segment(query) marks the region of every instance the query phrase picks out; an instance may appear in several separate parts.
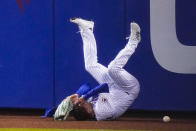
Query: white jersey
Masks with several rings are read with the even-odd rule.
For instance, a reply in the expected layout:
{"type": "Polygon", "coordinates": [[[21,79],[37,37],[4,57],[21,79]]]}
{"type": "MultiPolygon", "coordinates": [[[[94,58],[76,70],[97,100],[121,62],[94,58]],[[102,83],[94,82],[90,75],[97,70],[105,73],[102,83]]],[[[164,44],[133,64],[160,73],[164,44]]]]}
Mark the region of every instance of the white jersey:
{"type": "Polygon", "coordinates": [[[97,80],[99,84],[107,83],[109,88],[109,93],[101,93],[99,94],[97,99],[91,100],[90,97],[88,101],[92,102],[94,106],[93,107],[96,118],[98,120],[114,119],[118,117],[124,113],[130,106],[136,98],[138,96],[139,90],[139,83],[136,78],[129,73],[125,70],[123,68],[132,54],[133,54],[138,43],[137,41],[133,41],[129,40],[129,41],[125,47],[125,48],[120,51],[113,61],[109,64],[108,68],[98,63],[97,58],[97,50],[96,43],[93,32],[93,31],[89,29],[87,30],[81,30],[81,34],[83,42],[84,57],[86,70],[97,80]]]}
{"type": "Polygon", "coordinates": [[[115,84],[108,84],[109,88],[109,93],[100,93],[95,101],[93,101],[93,107],[95,114],[97,120],[104,120],[115,119],[122,115],[130,106],[134,101],[137,97],[139,92],[139,85],[138,81],[134,78],[133,82],[133,86],[134,86],[131,90],[129,89],[125,90],[120,87],[114,83],[115,84]]]}

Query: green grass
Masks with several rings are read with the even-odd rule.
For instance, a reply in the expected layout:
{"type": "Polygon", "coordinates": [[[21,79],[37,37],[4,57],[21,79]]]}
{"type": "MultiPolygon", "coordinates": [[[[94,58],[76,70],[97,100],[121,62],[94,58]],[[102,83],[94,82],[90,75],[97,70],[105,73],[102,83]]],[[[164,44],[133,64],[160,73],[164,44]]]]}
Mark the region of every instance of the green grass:
{"type": "Polygon", "coordinates": [[[0,128],[0,131],[146,131],[144,130],[118,130],[104,129],[43,129],[29,128],[0,128]]]}

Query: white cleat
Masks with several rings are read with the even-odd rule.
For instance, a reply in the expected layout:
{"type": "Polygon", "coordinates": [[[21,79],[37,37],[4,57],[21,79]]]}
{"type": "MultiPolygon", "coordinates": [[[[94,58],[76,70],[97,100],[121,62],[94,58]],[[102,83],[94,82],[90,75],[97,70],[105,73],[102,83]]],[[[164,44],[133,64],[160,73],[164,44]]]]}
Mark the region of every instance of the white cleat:
{"type": "Polygon", "coordinates": [[[140,27],[137,23],[133,22],[131,22],[130,25],[131,29],[131,33],[130,38],[132,41],[138,41],[138,44],[141,40],[141,36],[140,34],[141,30],[140,27]]]}
{"type": "Polygon", "coordinates": [[[77,24],[79,24],[77,25],[81,28],[79,29],[85,30],[89,29],[93,30],[94,26],[94,22],[92,21],[85,20],[80,18],[72,18],[71,17],[70,22],[77,24]]]}

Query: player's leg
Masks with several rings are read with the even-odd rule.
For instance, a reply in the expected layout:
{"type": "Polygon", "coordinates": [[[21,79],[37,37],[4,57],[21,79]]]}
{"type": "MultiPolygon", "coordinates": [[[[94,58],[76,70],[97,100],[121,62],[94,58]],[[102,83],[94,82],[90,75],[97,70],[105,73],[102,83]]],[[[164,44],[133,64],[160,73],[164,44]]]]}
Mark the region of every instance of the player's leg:
{"type": "Polygon", "coordinates": [[[140,33],[140,29],[139,25],[135,23],[131,23],[131,34],[129,38],[129,40],[124,49],[121,50],[118,54],[113,61],[112,60],[108,67],[112,67],[110,66],[117,68],[123,68],[131,56],[135,51],[135,50],[137,47],[137,46],[141,39],[140,33]]]}
{"type": "Polygon", "coordinates": [[[80,29],[80,33],[83,41],[83,50],[84,54],[85,68],[99,83],[108,83],[110,80],[108,73],[108,69],[102,65],[98,63],[97,56],[97,48],[95,38],[93,32],[94,23],[91,21],[87,21],[82,19],[74,18],[75,19],[71,19],[71,22],[78,24],[80,29]]]}
{"type": "Polygon", "coordinates": [[[124,49],[121,50],[115,58],[109,65],[108,67],[109,69],[109,74],[112,79],[121,87],[123,88],[127,88],[131,89],[131,87],[139,87],[139,83],[136,78],[129,73],[125,70],[123,68],[131,56],[134,52],[137,46],[141,39],[140,32],[140,26],[135,23],[131,23],[131,34],[129,40],[124,49]]]}
{"type": "Polygon", "coordinates": [[[93,32],[92,30],[81,31],[81,35],[83,42],[83,50],[84,54],[85,68],[99,83],[108,83],[108,82],[110,78],[108,76],[108,69],[104,66],[98,63],[97,56],[97,48],[96,43],[93,32]]]}

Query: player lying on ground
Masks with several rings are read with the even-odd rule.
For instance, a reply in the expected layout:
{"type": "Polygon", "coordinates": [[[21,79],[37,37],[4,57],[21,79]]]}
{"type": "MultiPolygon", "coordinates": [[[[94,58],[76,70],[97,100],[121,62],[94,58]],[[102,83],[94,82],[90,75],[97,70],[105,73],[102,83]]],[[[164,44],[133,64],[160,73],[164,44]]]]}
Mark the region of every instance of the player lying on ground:
{"type": "Polygon", "coordinates": [[[77,120],[108,120],[115,119],[122,115],[130,106],[134,101],[138,95],[140,87],[138,80],[133,76],[125,70],[123,68],[131,56],[134,52],[137,46],[141,39],[140,32],[140,28],[138,24],[134,23],[130,24],[131,28],[131,32],[128,43],[126,44],[125,48],[121,50],[112,62],[106,67],[98,63],[97,56],[97,50],[96,43],[93,32],[94,25],[94,21],[89,21],[78,18],[73,18],[69,20],[78,25],[80,30],[80,32],[83,42],[83,46],[85,66],[86,71],[90,73],[97,81],[100,85],[94,88],[90,88],[87,84],[80,87],[76,94],[71,95],[69,98],[73,105],[73,110],[71,111],[74,116],[77,120]]]}

